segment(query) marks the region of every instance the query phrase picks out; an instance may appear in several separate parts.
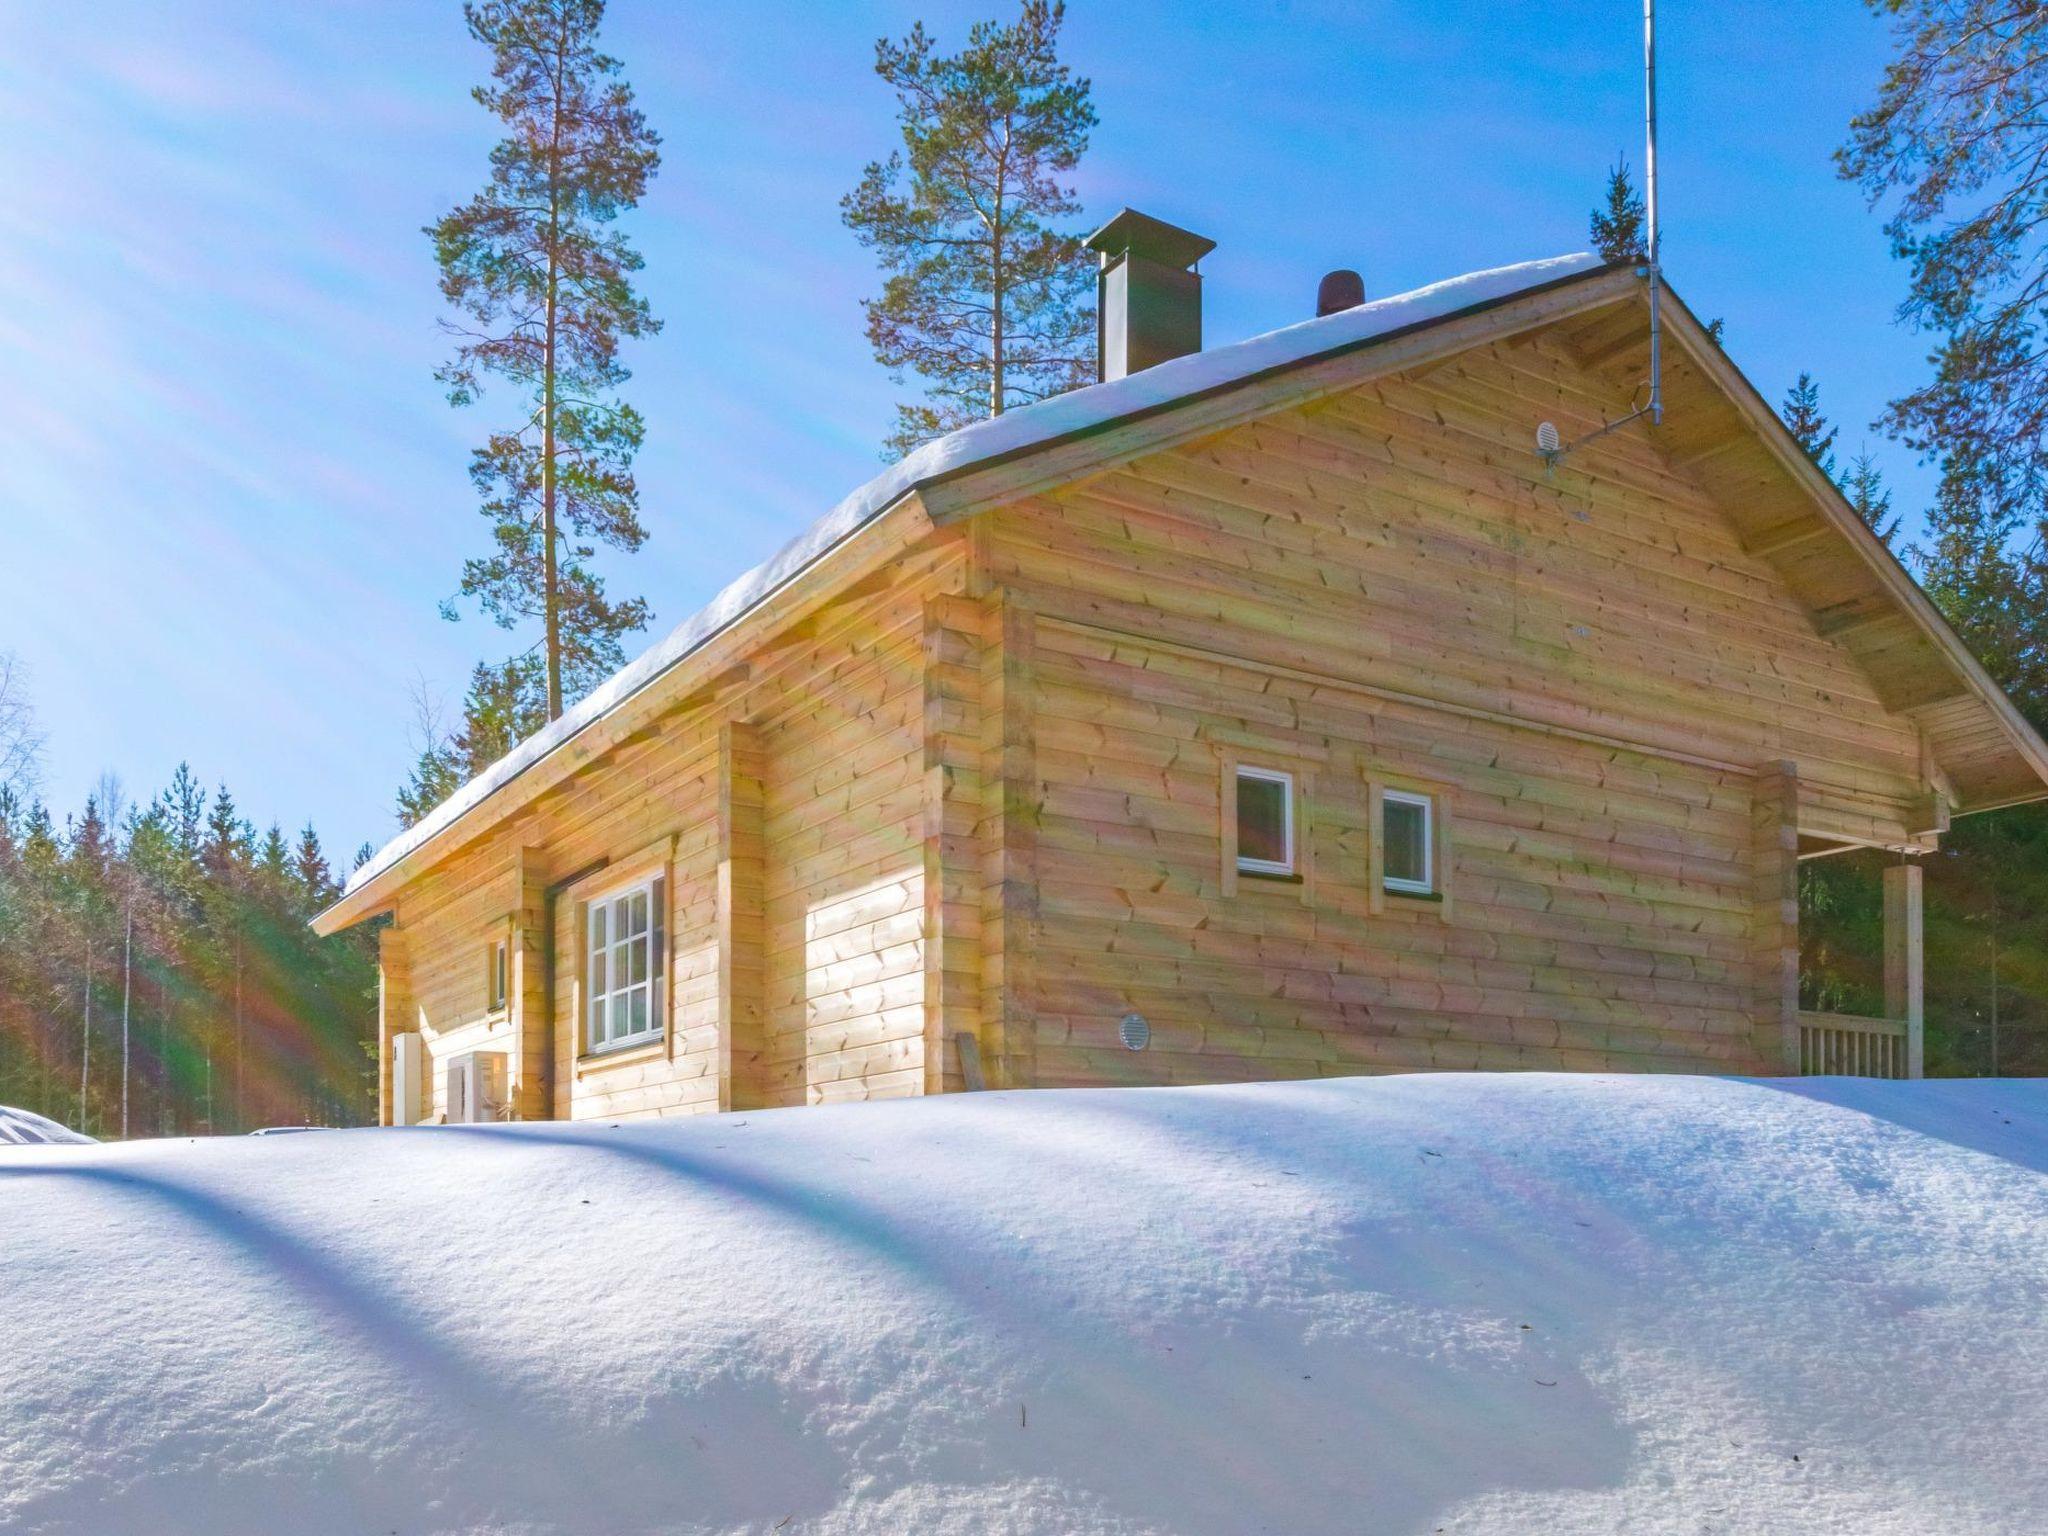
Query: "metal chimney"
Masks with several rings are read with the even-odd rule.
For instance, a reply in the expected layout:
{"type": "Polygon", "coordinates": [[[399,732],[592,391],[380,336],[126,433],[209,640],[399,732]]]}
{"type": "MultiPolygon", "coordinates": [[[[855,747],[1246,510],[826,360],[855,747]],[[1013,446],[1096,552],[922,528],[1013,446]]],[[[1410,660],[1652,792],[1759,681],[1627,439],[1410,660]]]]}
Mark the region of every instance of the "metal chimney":
{"type": "Polygon", "coordinates": [[[1202,349],[1200,259],[1215,248],[1215,242],[1127,208],[1083,243],[1101,256],[1098,278],[1098,375],[1104,381],[1112,380],[1202,349]]]}
{"type": "Polygon", "coordinates": [[[1321,318],[1365,303],[1364,282],[1358,272],[1348,269],[1338,269],[1330,272],[1322,278],[1318,287],[1316,314],[1321,318]]]}

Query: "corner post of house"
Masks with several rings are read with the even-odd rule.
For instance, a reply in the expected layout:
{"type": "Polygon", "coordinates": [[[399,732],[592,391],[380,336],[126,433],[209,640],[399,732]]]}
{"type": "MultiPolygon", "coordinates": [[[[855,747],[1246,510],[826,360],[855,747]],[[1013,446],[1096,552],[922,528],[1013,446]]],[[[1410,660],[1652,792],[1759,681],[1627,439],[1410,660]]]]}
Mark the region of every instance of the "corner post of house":
{"type": "Polygon", "coordinates": [[[515,1117],[524,1121],[553,1118],[553,1078],[554,1038],[550,955],[552,947],[552,905],[548,890],[548,862],[542,848],[520,847],[515,864],[516,893],[511,922],[508,998],[516,1056],[515,1117]]]}
{"type": "Polygon", "coordinates": [[[1789,1076],[1800,1071],[1798,851],[1799,784],[1796,763],[1781,761],[1763,765],[1755,775],[1752,796],[1752,875],[1753,1042],[1757,1058],[1789,1076]]]}
{"type": "Polygon", "coordinates": [[[1907,1046],[1906,1077],[1917,1079],[1924,1075],[1924,1004],[1923,871],[1920,865],[1903,863],[1885,868],[1883,879],[1885,1007],[1887,1018],[1905,1021],[1907,1046]]]}
{"type": "Polygon", "coordinates": [[[982,857],[982,1046],[991,1087],[1026,1087],[1035,1085],[1035,1000],[1032,962],[1039,912],[1036,861],[1037,832],[1041,810],[1035,735],[1035,680],[1038,621],[1034,609],[1014,591],[997,586],[982,599],[981,698],[982,817],[978,841],[982,857]]]}
{"type": "Polygon", "coordinates": [[[924,1090],[927,1094],[988,1086],[982,1051],[982,909],[979,827],[982,816],[982,687],[983,616],[980,603],[950,592],[927,599],[923,614],[923,782],[922,850],[924,1011],[924,1090]]]}
{"type": "Polygon", "coordinates": [[[759,728],[744,721],[728,720],[721,725],[719,738],[717,906],[718,984],[717,1061],[719,1110],[756,1108],[768,1102],[764,887],[764,766],[759,728]]]}
{"type": "MultiPolygon", "coordinates": [[[[396,1035],[418,1029],[412,983],[407,932],[399,926],[395,913],[391,921],[378,931],[378,1116],[381,1126],[399,1124],[393,1097],[393,1065],[396,1035]]],[[[414,1119],[418,1114],[418,1105],[414,1105],[414,1119]]]]}

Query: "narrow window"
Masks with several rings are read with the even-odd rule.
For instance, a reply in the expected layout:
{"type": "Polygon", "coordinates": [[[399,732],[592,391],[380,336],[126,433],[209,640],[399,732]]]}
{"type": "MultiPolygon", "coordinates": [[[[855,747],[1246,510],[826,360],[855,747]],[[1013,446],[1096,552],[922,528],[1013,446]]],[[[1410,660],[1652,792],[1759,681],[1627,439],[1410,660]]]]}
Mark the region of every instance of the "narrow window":
{"type": "Polygon", "coordinates": [[[1382,871],[1384,887],[1391,892],[1422,895],[1434,894],[1434,875],[1432,849],[1432,802],[1430,796],[1388,789],[1382,796],[1382,871]]]}
{"type": "Polygon", "coordinates": [[[586,937],[587,969],[587,1050],[598,1052],[657,1038],[662,1030],[661,991],[661,904],[664,882],[657,879],[608,896],[589,904],[586,937]]]}
{"type": "Polygon", "coordinates": [[[502,940],[493,944],[487,953],[487,975],[488,1011],[494,1013],[503,1011],[507,1006],[509,970],[507,942],[502,940]]]}
{"type": "Polygon", "coordinates": [[[1294,826],[1294,785],[1292,776],[1284,771],[1239,766],[1236,776],[1236,824],[1237,868],[1241,872],[1259,875],[1291,876],[1295,873],[1294,826]]]}

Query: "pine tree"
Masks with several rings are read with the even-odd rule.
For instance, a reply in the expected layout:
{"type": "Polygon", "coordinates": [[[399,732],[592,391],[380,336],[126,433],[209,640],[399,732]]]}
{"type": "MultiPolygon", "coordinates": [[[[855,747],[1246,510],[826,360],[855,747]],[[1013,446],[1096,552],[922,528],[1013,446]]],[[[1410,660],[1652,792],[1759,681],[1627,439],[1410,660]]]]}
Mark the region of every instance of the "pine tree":
{"type": "Polygon", "coordinates": [[[1091,382],[1094,375],[1093,269],[1077,233],[1063,225],[1080,207],[1065,179],[1085,152],[1096,120],[1087,79],[1074,77],[1057,55],[1065,7],[1057,0],[1026,0],[1015,24],[977,23],[960,53],[942,56],[920,21],[901,42],[877,41],[875,71],[896,93],[902,147],[866,168],[858,186],[841,201],[842,219],[862,245],[875,252],[886,275],[880,297],[864,301],[867,337],[878,361],[899,381],[914,373],[924,393],[922,403],[900,405],[886,448],[896,455],[975,420],[1091,382]]]}
{"type": "Polygon", "coordinates": [[[1880,469],[1867,451],[1861,451],[1853,458],[1841,483],[1844,494],[1860,518],[1887,546],[1892,545],[1901,520],[1891,514],[1892,496],[1880,469]]]}
{"type": "Polygon", "coordinates": [[[1647,259],[1644,204],[1632,181],[1625,156],[1619,156],[1609,176],[1604,207],[1593,210],[1590,216],[1590,238],[1599,255],[1609,262],[1639,262],[1647,259]]]}
{"type": "Polygon", "coordinates": [[[1832,480],[1835,474],[1833,447],[1839,430],[1829,424],[1819,408],[1817,383],[1803,370],[1789,391],[1781,408],[1781,416],[1788,429],[1813,461],[1832,480]]]}
{"type": "Polygon", "coordinates": [[[1852,120],[1849,142],[1836,153],[1838,173],[1861,187],[1873,205],[1890,204],[1886,233],[1911,272],[1901,319],[1938,337],[1932,380],[1892,403],[1883,424],[1916,452],[1964,461],[1987,495],[2024,506],[2031,521],[2048,505],[2048,351],[2041,346],[2041,307],[2048,284],[2048,62],[2042,7],[1981,0],[1885,0],[1874,7],[1892,18],[1894,57],[1886,68],[1875,104],[1852,120]]]}
{"type": "Polygon", "coordinates": [[[590,562],[598,544],[629,553],[645,542],[632,463],[645,433],[641,416],[615,394],[631,375],[619,360],[619,342],[661,329],[631,282],[644,263],[612,223],[638,202],[659,164],[657,144],[614,60],[596,47],[603,0],[478,0],[464,7],[471,36],[491,50],[493,82],[473,94],[509,131],[493,150],[487,188],[430,227],[444,297],[471,322],[449,328],[460,339],[454,357],[437,374],[457,407],[477,400],[487,374],[506,381],[522,396],[518,424],[495,433],[472,457],[471,477],[493,528],[494,551],[466,563],[460,589],[504,628],[541,621],[547,718],[622,663],[621,637],[646,625],[644,599],[613,600],[590,562]]]}

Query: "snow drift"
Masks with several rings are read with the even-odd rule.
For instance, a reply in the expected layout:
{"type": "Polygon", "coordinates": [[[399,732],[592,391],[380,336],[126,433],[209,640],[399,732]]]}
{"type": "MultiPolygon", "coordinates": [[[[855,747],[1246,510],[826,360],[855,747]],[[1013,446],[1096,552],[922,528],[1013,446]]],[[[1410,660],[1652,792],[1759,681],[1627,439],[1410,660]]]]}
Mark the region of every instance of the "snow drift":
{"type": "Polygon", "coordinates": [[[365,1131],[251,1140],[0,1149],[0,1529],[34,1532],[993,1532],[2027,1532],[2048,1521],[2048,1085],[1535,1077],[1423,1077],[1197,1089],[1001,1094],[670,1122],[365,1131]]]}

